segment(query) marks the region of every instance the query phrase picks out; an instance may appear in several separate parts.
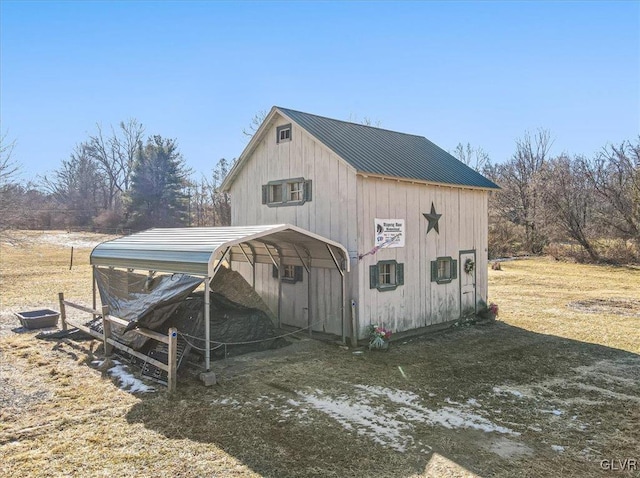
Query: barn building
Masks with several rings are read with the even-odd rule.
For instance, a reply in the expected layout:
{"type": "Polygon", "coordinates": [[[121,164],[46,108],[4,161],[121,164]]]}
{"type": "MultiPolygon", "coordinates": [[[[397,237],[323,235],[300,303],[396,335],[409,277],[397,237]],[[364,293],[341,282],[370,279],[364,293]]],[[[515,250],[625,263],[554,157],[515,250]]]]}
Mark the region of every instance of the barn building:
{"type": "Polygon", "coordinates": [[[368,324],[382,324],[396,332],[418,329],[457,320],[487,306],[488,195],[497,185],[465,165],[424,137],[332,119],[279,107],[273,107],[233,167],[221,187],[232,197],[232,226],[290,224],[341,244],[348,251],[350,267],[322,268],[305,267],[304,257],[300,255],[267,264],[252,263],[234,255],[231,265],[251,283],[283,324],[338,335],[365,338],[368,324]],[[349,319],[344,321],[343,306],[349,319]]]}

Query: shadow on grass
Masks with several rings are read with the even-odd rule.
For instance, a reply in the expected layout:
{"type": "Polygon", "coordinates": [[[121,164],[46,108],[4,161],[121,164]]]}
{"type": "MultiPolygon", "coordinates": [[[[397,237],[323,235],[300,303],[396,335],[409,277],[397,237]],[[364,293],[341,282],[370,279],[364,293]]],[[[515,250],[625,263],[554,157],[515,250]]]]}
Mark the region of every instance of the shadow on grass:
{"type": "Polygon", "coordinates": [[[221,384],[208,389],[193,381],[180,384],[173,398],[164,393],[142,398],[127,414],[129,423],[141,423],[171,439],[184,439],[213,444],[264,476],[455,476],[514,476],[514,464],[532,476],[557,476],[559,469],[576,476],[595,476],[602,473],[598,457],[633,458],[640,441],[633,431],[640,423],[640,397],[636,392],[640,381],[640,356],[625,351],[532,332],[499,322],[492,325],[456,329],[395,344],[388,353],[367,352],[356,356],[350,351],[324,344],[310,353],[282,350],[274,360],[268,351],[243,358],[243,374],[225,377],[224,367],[220,372],[221,384]],[[372,428],[344,414],[336,418],[326,411],[352,399],[358,401],[355,391],[365,387],[399,391],[420,397],[421,406],[412,410],[445,410],[456,404],[513,431],[507,435],[454,423],[449,427],[408,418],[406,425],[397,425],[393,445],[377,439],[399,416],[365,416],[372,428]],[[580,385],[578,376],[584,368],[605,362],[631,365],[632,375],[625,377],[601,371],[594,375],[596,382],[580,385]],[[298,414],[301,392],[327,397],[324,410],[312,409],[298,414]],[[492,445],[498,439],[519,445],[525,453],[508,455],[492,445]],[[577,452],[587,443],[598,452],[593,456],[577,452]],[[639,401],[628,403],[629,384],[633,385],[639,401]],[[539,396],[523,396],[518,389],[531,391],[533,386],[539,396]],[[511,387],[512,393],[500,393],[500,388],[511,387]],[[560,453],[558,446],[577,449],[560,453]],[[465,403],[481,403],[475,409],[465,403]],[[561,410],[545,410],[551,404],[561,410]],[[587,429],[574,425],[583,421],[587,429]]]}

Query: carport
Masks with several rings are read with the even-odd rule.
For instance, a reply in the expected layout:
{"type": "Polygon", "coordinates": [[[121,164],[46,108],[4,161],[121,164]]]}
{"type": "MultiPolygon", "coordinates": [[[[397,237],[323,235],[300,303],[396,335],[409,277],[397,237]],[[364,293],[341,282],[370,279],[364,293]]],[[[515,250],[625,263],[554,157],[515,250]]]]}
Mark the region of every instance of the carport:
{"type": "MultiPolygon", "coordinates": [[[[287,224],[274,225],[219,227],[172,228],[155,228],[99,244],[91,253],[90,262],[94,269],[93,295],[94,309],[96,305],[95,267],[106,267],[169,273],[187,274],[204,277],[205,357],[205,369],[210,371],[211,343],[209,318],[210,314],[210,282],[224,262],[248,262],[253,270],[252,285],[255,289],[255,264],[273,264],[278,270],[278,325],[280,327],[282,295],[282,265],[293,265],[302,266],[307,274],[308,303],[311,304],[311,268],[336,268],[340,274],[342,290],[341,303],[342,337],[344,343],[346,335],[345,308],[345,273],[349,271],[349,258],[347,250],[340,244],[295,226],[287,224]]],[[[308,318],[309,327],[312,322],[311,312],[308,318]]]]}

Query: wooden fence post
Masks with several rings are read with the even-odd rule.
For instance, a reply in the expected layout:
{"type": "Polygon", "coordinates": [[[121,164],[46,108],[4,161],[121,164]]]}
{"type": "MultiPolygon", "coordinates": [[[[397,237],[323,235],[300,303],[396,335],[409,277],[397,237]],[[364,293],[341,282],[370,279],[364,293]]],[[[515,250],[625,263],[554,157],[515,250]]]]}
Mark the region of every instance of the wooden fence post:
{"type": "Polygon", "coordinates": [[[168,385],[169,393],[175,393],[177,386],[176,374],[177,375],[177,328],[170,328],[168,334],[168,385]]]}
{"type": "Polygon", "coordinates": [[[108,306],[104,305],[102,308],[102,314],[103,336],[103,340],[104,354],[105,358],[112,354],[113,346],[109,343],[109,339],[111,339],[111,323],[106,317],[108,314],[108,306]]]}
{"type": "Polygon", "coordinates": [[[62,323],[62,330],[65,331],[67,330],[66,317],[66,311],[64,301],[64,296],[63,292],[61,292],[57,295],[59,295],[59,305],[62,323]]]}

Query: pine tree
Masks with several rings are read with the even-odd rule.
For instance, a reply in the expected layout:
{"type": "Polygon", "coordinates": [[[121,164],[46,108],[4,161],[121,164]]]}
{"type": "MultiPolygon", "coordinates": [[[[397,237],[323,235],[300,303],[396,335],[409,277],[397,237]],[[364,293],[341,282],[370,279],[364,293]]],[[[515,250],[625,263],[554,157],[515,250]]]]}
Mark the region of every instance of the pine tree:
{"type": "Polygon", "coordinates": [[[176,227],[186,225],[188,221],[188,196],[183,192],[187,184],[188,169],[174,139],[165,139],[158,135],[154,135],[148,139],[146,144],[138,149],[132,174],[130,191],[127,196],[127,215],[129,226],[135,229],[143,229],[151,227],[176,227]]]}

